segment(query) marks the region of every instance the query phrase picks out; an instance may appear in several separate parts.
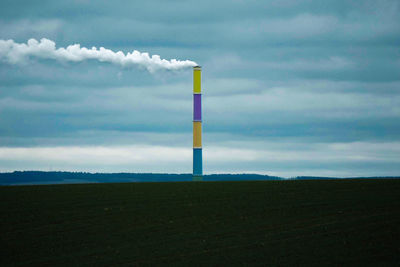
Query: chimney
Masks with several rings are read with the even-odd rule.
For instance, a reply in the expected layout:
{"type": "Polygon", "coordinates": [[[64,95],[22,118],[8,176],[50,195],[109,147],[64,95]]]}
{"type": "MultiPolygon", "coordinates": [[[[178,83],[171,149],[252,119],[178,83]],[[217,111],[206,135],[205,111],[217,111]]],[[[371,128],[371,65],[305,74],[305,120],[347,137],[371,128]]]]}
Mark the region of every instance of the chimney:
{"type": "Polygon", "coordinates": [[[201,67],[196,65],[193,69],[193,181],[202,181],[203,176],[202,165],[202,122],[201,99],[201,67]]]}

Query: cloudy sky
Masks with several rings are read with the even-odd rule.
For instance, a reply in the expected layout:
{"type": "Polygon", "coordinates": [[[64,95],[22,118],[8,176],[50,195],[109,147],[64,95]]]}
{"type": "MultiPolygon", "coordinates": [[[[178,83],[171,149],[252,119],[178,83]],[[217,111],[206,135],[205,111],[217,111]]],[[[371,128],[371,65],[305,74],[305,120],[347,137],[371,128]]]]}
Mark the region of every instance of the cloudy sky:
{"type": "MultiPolygon", "coordinates": [[[[33,1],[1,0],[0,5],[0,39],[26,43],[29,38],[54,40],[57,48],[79,43],[83,47],[102,47],[126,53],[135,50],[159,55],[164,59],[193,60],[203,66],[203,144],[205,173],[261,173],[288,177],[300,175],[348,176],[400,175],[400,1],[343,1],[339,0],[311,1],[142,1],[33,1]]],[[[13,63],[0,56],[0,171],[27,170],[58,170],[112,172],[157,172],[190,173],[192,168],[192,70],[150,72],[134,66],[123,67],[93,60],[77,62],[64,62],[30,57],[23,62],[13,63]]]]}

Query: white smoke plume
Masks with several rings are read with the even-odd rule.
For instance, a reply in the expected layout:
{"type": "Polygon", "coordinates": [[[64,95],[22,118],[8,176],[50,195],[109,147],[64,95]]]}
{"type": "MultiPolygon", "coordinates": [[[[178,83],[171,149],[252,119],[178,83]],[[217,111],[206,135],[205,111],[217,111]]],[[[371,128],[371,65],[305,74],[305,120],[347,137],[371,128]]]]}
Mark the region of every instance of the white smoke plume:
{"type": "Polygon", "coordinates": [[[27,43],[17,43],[12,40],[0,40],[0,60],[5,61],[12,64],[16,64],[24,62],[29,58],[52,59],[60,61],[71,61],[78,62],[86,60],[97,60],[101,62],[107,62],[125,67],[134,66],[143,67],[152,73],[158,70],[178,70],[190,67],[196,66],[198,63],[188,60],[181,61],[174,59],[169,60],[161,59],[159,55],[153,55],[151,56],[147,53],[142,53],[136,50],[130,53],[125,54],[121,51],[115,52],[109,49],[102,47],[99,48],[93,47],[89,49],[85,47],[81,47],[80,44],[74,44],[64,48],[63,47],[57,48],[55,42],[45,38],[38,41],[35,39],[29,39],[27,43]]]}

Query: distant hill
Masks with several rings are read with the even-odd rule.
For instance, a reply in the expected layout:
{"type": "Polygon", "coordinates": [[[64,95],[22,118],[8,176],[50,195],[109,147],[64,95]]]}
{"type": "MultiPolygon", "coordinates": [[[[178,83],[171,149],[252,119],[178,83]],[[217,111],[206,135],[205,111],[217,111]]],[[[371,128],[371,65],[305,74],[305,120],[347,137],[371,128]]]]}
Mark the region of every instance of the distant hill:
{"type": "Polygon", "coordinates": [[[332,177],[328,177],[310,176],[299,176],[290,179],[299,180],[326,180],[345,179],[399,179],[400,177],[396,176],[380,176],[362,177],[348,177],[344,178],[332,177]]]}
{"type": "MultiPolygon", "coordinates": [[[[38,184],[61,184],[84,183],[109,183],[132,182],[166,182],[189,181],[193,180],[191,174],[148,173],[100,173],[78,172],[51,171],[47,172],[43,171],[13,171],[15,172],[0,173],[0,185],[15,185],[38,184]]],[[[241,181],[286,180],[315,180],[340,179],[342,178],[327,177],[300,176],[288,179],[280,177],[274,176],[255,174],[211,174],[209,175],[204,175],[203,180],[206,181],[241,181]]],[[[352,179],[362,179],[393,178],[399,178],[397,177],[352,177],[352,179]]]]}

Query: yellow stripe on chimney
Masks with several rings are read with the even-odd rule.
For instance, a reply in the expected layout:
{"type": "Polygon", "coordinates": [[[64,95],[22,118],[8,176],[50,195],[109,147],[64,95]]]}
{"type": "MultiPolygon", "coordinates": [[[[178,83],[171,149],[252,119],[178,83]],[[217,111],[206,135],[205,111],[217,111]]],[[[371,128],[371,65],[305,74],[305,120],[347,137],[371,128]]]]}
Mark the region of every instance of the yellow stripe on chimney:
{"type": "Polygon", "coordinates": [[[194,67],[193,78],[193,92],[196,94],[200,94],[201,92],[201,67],[194,67]]]}
{"type": "Polygon", "coordinates": [[[193,148],[201,148],[202,146],[202,134],[201,130],[202,126],[201,122],[195,121],[193,123],[193,148]]]}

